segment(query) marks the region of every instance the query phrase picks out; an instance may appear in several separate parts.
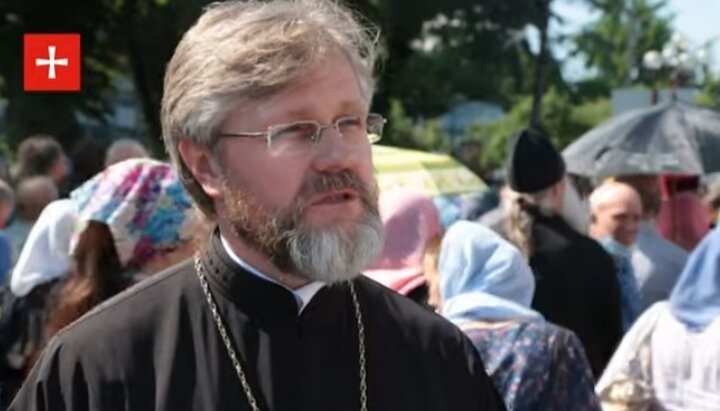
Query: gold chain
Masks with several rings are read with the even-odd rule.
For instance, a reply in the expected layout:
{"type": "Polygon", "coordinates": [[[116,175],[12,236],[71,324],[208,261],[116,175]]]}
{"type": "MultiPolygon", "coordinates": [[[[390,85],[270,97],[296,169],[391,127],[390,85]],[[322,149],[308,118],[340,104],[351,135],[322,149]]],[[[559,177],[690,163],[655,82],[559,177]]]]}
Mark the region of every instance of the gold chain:
{"type": "MultiPolygon", "coordinates": [[[[199,259],[196,257],[195,262],[196,273],[199,279],[203,291],[206,297],[210,310],[233,366],[247,398],[252,411],[260,411],[259,407],[248,382],[244,371],[241,365],[237,354],[233,347],[232,342],[221,317],[205,276],[199,259]]],[[[367,375],[366,371],[365,340],[364,328],[360,306],[354,286],[353,282],[348,282],[352,299],[358,329],[359,349],[360,407],[360,411],[367,411],[367,383],[366,379],[367,375]]]]}

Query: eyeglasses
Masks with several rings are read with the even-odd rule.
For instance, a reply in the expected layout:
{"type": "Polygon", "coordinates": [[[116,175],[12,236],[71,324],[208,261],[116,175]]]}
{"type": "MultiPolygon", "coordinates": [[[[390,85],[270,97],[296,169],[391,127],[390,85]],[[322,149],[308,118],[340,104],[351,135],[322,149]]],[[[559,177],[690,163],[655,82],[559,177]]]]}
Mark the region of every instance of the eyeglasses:
{"type": "Polygon", "coordinates": [[[273,156],[295,156],[309,153],[313,148],[314,144],[320,140],[324,130],[330,128],[336,129],[345,143],[352,147],[357,147],[378,142],[381,138],[386,120],[380,114],[370,113],[366,117],[354,116],[345,116],[337,119],[333,124],[323,124],[317,121],[310,120],[270,126],[265,132],[252,132],[222,133],[217,136],[222,137],[259,138],[263,137],[267,139],[268,149],[273,156]]]}

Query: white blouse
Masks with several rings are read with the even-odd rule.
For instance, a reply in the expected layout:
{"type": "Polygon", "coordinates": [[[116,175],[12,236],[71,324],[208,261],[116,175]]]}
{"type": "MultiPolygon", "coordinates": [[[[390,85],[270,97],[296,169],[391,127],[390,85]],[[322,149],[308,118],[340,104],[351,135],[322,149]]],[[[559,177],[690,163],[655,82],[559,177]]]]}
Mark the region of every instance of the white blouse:
{"type": "Polygon", "coordinates": [[[720,317],[701,332],[691,332],[673,316],[667,302],[660,302],[650,307],[635,323],[625,336],[596,387],[596,391],[599,395],[627,365],[638,349],[644,336],[650,331],[650,351],[652,383],[655,398],[660,407],[658,411],[720,411],[720,317]]]}
{"type": "Polygon", "coordinates": [[[691,332],[671,314],[668,305],[659,317],[651,338],[652,346],[651,354],[653,382],[656,397],[667,410],[681,410],[712,411],[720,410],[720,318],[716,318],[706,329],[698,333],[691,332]]]}

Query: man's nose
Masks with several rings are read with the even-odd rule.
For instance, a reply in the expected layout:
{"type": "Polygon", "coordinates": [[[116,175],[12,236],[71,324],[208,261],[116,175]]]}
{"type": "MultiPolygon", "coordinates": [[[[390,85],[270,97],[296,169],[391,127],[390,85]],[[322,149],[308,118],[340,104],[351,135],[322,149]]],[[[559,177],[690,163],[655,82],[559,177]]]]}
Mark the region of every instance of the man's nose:
{"type": "Polygon", "coordinates": [[[337,127],[330,126],[323,129],[319,140],[315,143],[313,161],[313,168],[318,172],[330,172],[353,168],[357,163],[362,148],[352,147],[345,142],[342,135],[337,127]]]}

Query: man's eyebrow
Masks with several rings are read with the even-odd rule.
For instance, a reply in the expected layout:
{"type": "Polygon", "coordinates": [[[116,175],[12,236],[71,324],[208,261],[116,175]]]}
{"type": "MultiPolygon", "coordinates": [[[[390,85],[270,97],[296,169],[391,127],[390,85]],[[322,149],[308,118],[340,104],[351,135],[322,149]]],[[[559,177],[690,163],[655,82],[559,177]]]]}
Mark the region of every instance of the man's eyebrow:
{"type": "MultiPolygon", "coordinates": [[[[315,117],[318,110],[313,106],[305,106],[301,107],[292,108],[282,114],[286,120],[284,122],[300,121],[305,120],[316,120],[315,117]]],[[[344,100],[339,105],[338,112],[334,113],[337,117],[351,113],[364,112],[367,110],[366,105],[362,102],[350,100],[344,100]]]]}

